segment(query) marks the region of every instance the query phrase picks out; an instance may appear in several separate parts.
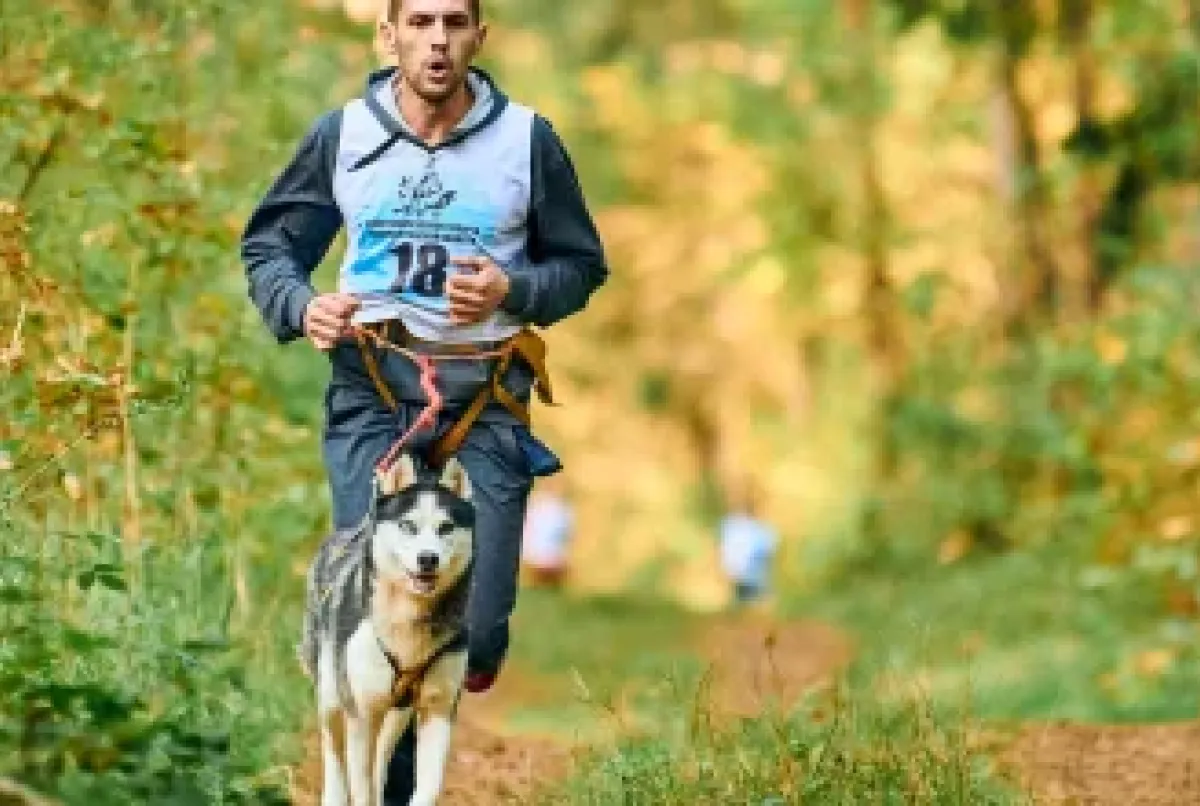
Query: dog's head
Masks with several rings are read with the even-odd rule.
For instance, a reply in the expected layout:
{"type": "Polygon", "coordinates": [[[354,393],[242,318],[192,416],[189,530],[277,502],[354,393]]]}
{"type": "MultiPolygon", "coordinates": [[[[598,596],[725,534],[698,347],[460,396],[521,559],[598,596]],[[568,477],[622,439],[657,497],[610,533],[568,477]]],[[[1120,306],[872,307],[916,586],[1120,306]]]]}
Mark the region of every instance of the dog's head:
{"type": "Polygon", "coordinates": [[[439,477],[423,480],[419,478],[413,460],[407,454],[402,456],[391,471],[379,478],[372,542],[373,565],[381,578],[405,582],[413,595],[425,597],[436,597],[456,584],[470,566],[473,550],[474,511],[470,481],[461,464],[454,457],[447,461],[439,477]]]}

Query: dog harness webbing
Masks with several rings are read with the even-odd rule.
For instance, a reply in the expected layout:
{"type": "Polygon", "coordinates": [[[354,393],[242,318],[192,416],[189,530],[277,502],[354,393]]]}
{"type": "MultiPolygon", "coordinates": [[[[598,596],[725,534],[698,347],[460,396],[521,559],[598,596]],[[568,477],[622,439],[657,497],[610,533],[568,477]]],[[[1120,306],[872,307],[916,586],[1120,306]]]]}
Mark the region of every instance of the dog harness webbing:
{"type": "Polygon", "coordinates": [[[489,379],[484,383],[463,414],[432,447],[429,459],[434,466],[440,466],[460,448],[471,428],[493,398],[528,428],[531,421],[529,408],[505,389],[502,382],[515,354],[526,362],[534,371],[536,394],[545,405],[554,405],[546,361],[546,346],[542,337],[525,327],[494,349],[480,349],[470,345],[437,345],[436,352],[425,353],[407,347],[415,341],[397,320],[376,326],[359,326],[354,330],[367,371],[383,401],[394,414],[399,410],[398,402],[382,376],[371,345],[402,354],[414,362],[420,370],[420,385],[427,398],[426,405],[407,431],[393,444],[376,465],[377,474],[386,473],[416,432],[436,427],[437,417],[443,406],[443,399],[437,386],[436,362],[451,360],[481,360],[498,359],[489,379]],[[392,342],[388,337],[392,324],[401,331],[401,343],[392,342]]]}
{"type": "Polygon", "coordinates": [[[403,689],[403,694],[397,697],[392,707],[408,707],[411,703],[410,699],[412,692],[411,682],[420,679],[437,660],[448,653],[468,649],[468,638],[466,629],[460,629],[451,640],[435,651],[424,663],[417,667],[405,669],[398,659],[377,636],[377,644],[395,673],[394,692],[403,689]]]}

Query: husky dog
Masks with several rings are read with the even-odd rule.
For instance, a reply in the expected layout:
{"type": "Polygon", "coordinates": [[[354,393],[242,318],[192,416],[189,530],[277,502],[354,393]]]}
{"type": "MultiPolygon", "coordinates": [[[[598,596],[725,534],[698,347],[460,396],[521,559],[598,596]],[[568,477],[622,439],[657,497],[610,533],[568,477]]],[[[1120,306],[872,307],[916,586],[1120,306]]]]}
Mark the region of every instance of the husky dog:
{"type": "Polygon", "coordinates": [[[396,743],[414,713],[417,721],[416,788],[409,806],[433,806],[441,790],[453,722],[466,669],[466,608],[473,554],[474,515],[469,477],[456,459],[449,459],[437,480],[419,480],[413,460],[406,453],[388,474],[378,477],[371,510],[357,530],[340,531],[325,539],[309,571],[301,660],[315,686],[324,766],[322,806],[381,806],[387,764],[396,743]]]}

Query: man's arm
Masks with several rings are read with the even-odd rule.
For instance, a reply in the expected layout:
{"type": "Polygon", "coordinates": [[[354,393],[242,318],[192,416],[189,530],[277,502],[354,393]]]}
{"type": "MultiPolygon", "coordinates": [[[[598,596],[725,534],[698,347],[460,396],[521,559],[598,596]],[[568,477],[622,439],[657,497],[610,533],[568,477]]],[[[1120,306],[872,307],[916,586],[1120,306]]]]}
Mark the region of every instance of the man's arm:
{"type": "Polygon", "coordinates": [[[333,195],[333,175],[341,124],[341,109],[321,117],[308,132],[290,162],[276,180],[251,217],[242,236],[241,251],[249,282],[249,295],[280,344],[303,336],[305,310],[315,294],[309,278],[324,257],[343,222],[333,195]]]}
{"type": "Polygon", "coordinates": [[[604,283],[608,275],[604,250],[586,203],[573,165],[559,137],[544,118],[536,116],[533,124],[531,209],[528,224],[530,265],[509,271],[509,291],[500,307],[522,321],[542,326],[548,326],[582,309],[595,289],[604,283]]]}

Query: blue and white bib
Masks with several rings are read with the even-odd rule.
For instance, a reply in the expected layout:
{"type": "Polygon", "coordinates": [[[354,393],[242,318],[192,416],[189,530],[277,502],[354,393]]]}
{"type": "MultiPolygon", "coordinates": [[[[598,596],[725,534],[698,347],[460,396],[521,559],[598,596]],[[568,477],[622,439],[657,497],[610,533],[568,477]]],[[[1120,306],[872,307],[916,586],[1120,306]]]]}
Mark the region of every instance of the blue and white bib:
{"type": "Polygon", "coordinates": [[[526,223],[531,200],[530,167],[534,112],[495,93],[484,73],[472,72],[469,77],[476,101],[471,112],[443,143],[431,148],[412,135],[396,110],[391,84],[393,73],[384,74],[367,95],[345,106],[333,180],[334,195],[345,221],[348,243],[339,278],[339,290],[359,296],[364,303],[355,321],[372,322],[398,317],[417,338],[453,343],[503,340],[518,330],[521,323],[501,310],[475,326],[450,325],[445,284],[457,269],[453,257],[489,255],[504,271],[519,270],[528,263],[526,223]]]}

